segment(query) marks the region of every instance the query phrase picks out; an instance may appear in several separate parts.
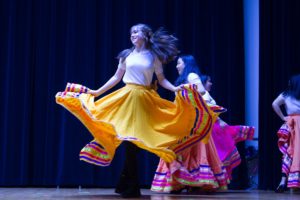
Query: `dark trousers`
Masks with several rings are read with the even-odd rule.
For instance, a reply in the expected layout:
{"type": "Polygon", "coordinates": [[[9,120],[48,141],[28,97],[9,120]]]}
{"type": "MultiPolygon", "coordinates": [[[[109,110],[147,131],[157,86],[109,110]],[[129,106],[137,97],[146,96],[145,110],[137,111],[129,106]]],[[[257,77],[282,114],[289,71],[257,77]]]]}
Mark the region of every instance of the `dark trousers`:
{"type": "Polygon", "coordinates": [[[139,191],[139,186],[138,167],[138,163],[137,159],[138,153],[140,149],[134,144],[130,142],[126,141],[124,142],[125,148],[125,161],[123,169],[118,183],[116,189],[117,190],[121,192],[130,189],[138,189],[139,191]]]}

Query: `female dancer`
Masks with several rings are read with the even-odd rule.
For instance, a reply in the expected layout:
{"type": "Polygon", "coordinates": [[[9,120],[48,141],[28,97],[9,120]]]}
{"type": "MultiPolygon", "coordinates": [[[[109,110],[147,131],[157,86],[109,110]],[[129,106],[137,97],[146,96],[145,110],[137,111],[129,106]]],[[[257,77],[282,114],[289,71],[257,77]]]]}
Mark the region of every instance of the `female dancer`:
{"type": "MultiPolygon", "coordinates": [[[[170,164],[160,160],[151,188],[154,191],[163,192],[180,193],[182,189],[188,188],[188,191],[192,191],[211,192],[217,190],[227,189],[227,184],[230,182],[232,169],[240,163],[240,157],[236,148],[235,143],[246,139],[250,139],[253,137],[254,129],[253,127],[243,126],[229,126],[219,118],[218,121],[214,124],[211,137],[207,144],[200,141],[196,141],[192,144],[188,143],[184,144],[181,148],[176,151],[178,155],[178,159],[170,164]]],[[[184,56],[180,56],[177,62],[177,68],[179,76],[174,85],[185,83],[191,83],[198,84],[199,88],[198,92],[201,93],[203,98],[212,109],[219,112],[225,110],[216,105],[215,101],[209,94],[207,90],[211,88],[203,88],[203,85],[208,86],[212,85],[201,81],[199,77],[201,77],[200,71],[193,56],[189,55],[184,56]]]]}
{"type": "Polygon", "coordinates": [[[158,79],[159,84],[165,88],[175,92],[181,89],[181,87],[172,85],[164,76],[162,65],[172,60],[177,56],[178,52],[176,45],[177,38],[160,29],[153,33],[150,27],[144,24],[137,24],[130,29],[132,48],[122,51],[119,55],[119,65],[113,77],[106,82],[103,86],[96,90],[91,90],[75,84],[68,85],[65,92],[61,92],[56,95],[56,101],[67,109],[78,118],[89,130],[94,137],[94,141],[84,147],[80,154],[80,159],[96,165],[105,166],[109,165],[114,156],[116,148],[120,145],[122,141],[131,141],[126,147],[126,152],[125,165],[116,192],[121,194],[124,198],[140,196],[140,190],[137,177],[136,146],[154,153],[167,162],[172,162],[176,157],[174,151],[169,147],[182,141],[188,135],[196,133],[204,140],[208,138],[215,116],[206,107],[205,103],[191,104],[189,97],[193,97],[193,88],[187,88],[177,95],[174,103],[161,98],[151,86],[153,74],[155,73],[158,79]],[[94,97],[102,94],[114,86],[121,81],[122,77],[126,86],[94,102],[94,97]],[[200,123],[200,122],[208,126],[200,126],[194,127],[200,123]],[[76,85],[80,87],[79,94],[76,89],[76,85]],[[199,114],[204,116],[204,118],[198,118],[199,114]],[[181,123],[185,124],[184,128],[181,123]]]}
{"type": "MultiPolygon", "coordinates": [[[[241,158],[236,146],[236,143],[246,140],[252,140],[254,133],[254,127],[241,125],[229,125],[219,117],[213,127],[212,133],[212,137],[214,141],[218,154],[225,168],[230,179],[232,174],[232,170],[236,167],[241,163],[241,158]]],[[[217,105],[216,101],[212,98],[209,92],[211,91],[212,83],[210,76],[206,75],[202,75],[201,78],[206,91],[204,95],[202,96],[203,98],[209,106],[213,106],[217,105]]]]}
{"type": "MultiPolygon", "coordinates": [[[[229,183],[229,179],[225,169],[219,157],[212,138],[209,138],[207,145],[197,139],[191,142],[186,142],[176,149],[177,159],[171,163],[167,163],[161,159],[156,171],[152,185],[151,190],[159,192],[164,192],[179,193],[186,188],[190,189],[196,187],[206,191],[212,191],[220,188],[223,189],[227,188],[227,184],[229,183]]],[[[178,57],[176,69],[177,68],[179,75],[174,85],[178,85],[187,83],[196,84],[198,87],[198,93],[203,94],[206,92],[200,80],[200,71],[192,54],[178,57]]]]}
{"type": "Polygon", "coordinates": [[[288,89],[282,93],[276,98],[272,104],[272,106],[277,115],[285,122],[281,127],[277,133],[279,138],[278,142],[279,150],[283,153],[282,162],[282,177],[279,185],[275,191],[281,193],[287,188],[300,188],[300,74],[292,77],[290,80],[288,89]],[[288,116],[285,116],[280,108],[281,105],[284,105],[286,112],[288,116]]]}

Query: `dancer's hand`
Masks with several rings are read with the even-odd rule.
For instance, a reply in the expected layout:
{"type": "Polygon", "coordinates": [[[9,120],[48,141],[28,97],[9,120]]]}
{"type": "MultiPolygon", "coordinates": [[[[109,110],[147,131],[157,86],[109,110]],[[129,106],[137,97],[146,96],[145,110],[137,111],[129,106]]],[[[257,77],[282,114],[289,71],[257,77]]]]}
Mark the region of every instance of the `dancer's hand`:
{"type": "Polygon", "coordinates": [[[178,86],[174,88],[174,92],[177,92],[182,90],[183,88],[180,86],[178,86]]]}
{"type": "Polygon", "coordinates": [[[90,94],[96,97],[100,96],[99,95],[97,92],[97,91],[89,89],[87,92],[87,94],[90,94]]]}
{"type": "Polygon", "coordinates": [[[285,116],[283,119],[284,122],[287,122],[289,118],[289,116],[285,116]]]}
{"type": "Polygon", "coordinates": [[[173,91],[177,92],[180,91],[184,89],[186,84],[182,84],[180,85],[174,88],[176,89],[173,91]]]}

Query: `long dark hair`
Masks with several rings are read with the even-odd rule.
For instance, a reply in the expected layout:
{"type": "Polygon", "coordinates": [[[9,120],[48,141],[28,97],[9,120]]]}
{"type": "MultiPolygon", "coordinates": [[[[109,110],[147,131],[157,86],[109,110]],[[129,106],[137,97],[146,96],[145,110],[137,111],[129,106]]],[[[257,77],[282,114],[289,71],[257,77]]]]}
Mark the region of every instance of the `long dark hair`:
{"type": "Polygon", "coordinates": [[[287,97],[288,96],[292,97],[298,100],[300,100],[300,74],[292,76],[290,80],[289,81],[288,89],[287,90],[283,92],[283,96],[287,97]]]}
{"type": "MultiPolygon", "coordinates": [[[[164,64],[168,63],[176,58],[179,53],[179,51],[177,47],[177,43],[178,39],[172,35],[168,34],[166,30],[164,28],[160,28],[156,31],[153,33],[152,29],[147,25],[145,24],[137,24],[133,26],[132,26],[130,30],[130,33],[136,27],[138,27],[144,34],[145,38],[146,48],[150,49],[152,53],[154,53],[163,64],[164,64]]],[[[134,46],[133,48],[123,50],[123,51],[118,54],[117,58],[122,60],[123,62],[129,54],[134,50],[134,46]]]]}
{"type": "Polygon", "coordinates": [[[192,55],[181,55],[183,56],[179,56],[178,59],[181,58],[185,66],[182,72],[179,76],[175,82],[176,87],[177,86],[181,84],[183,84],[187,82],[187,78],[190,73],[195,73],[200,77],[201,77],[201,73],[199,68],[195,59],[192,55]]]}

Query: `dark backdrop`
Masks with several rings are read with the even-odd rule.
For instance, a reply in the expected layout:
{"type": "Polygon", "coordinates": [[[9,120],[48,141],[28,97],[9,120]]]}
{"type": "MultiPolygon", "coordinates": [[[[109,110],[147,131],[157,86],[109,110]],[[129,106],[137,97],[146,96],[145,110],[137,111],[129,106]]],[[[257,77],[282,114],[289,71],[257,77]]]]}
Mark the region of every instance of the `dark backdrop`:
{"type": "MultiPolygon", "coordinates": [[[[129,28],[136,23],[147,23],[155,29],[162,25],[179,38],[182,53],[194,54],[203,72],[211,75],[214,83],[213,94],[218,103],[229,109],[221,118],[232,124],[244,124],[244,56],[243,33],[243,2],[239,0],[164,0],[119,0],[29,0],[25,1],[11,0],[1,0],[0,5],[0,79],[1,83],[0,142],[0,186],[75,186],[79,185],[109,187],[114,186],[123,164],[123,146],[119,149],[111,166],[105,168],[97,167],[78,161],[78,154],[81,148],[92,139],[89,133],[77,119],[55,103],[54,95],[63,90],[67,82],[81,83],[91,88],[98,88],[113,75],[117,67],[116,55],[122,50],[131,46],[129,39],[129,28]]],[[[158,160],[157,156],[141,151],[140,158],[140,168],[141,184],[150,185],[158,160]]],[[[165,67],[165,74],[170,81],[174,81],[177,75],[174,62],[165,67]]],[[[236,170],[235,182],[245,181],[245,169],[236,170]]],[[[160,95],[173,101],[173,94],[160,88],[160,95]]]]}
{"type": "Polygon", "coordinates": [[[259,144],[260,155],[259,162],[259,189],[273,189],[278,186],[281,176],[281,154],[278,149],[277,144],[278,139],[276,135],[277,131],[283,123],[272,109],[271,104],[276,97],[287,88],[289,77],[300,72],[300,39],[299,41],[300,31],[299,25],[300,19],[300,1],[294,0],[284,1],[286,0],[262,0],[260,3],[260,77],[259,120],[260,121],[259,144]]]}

